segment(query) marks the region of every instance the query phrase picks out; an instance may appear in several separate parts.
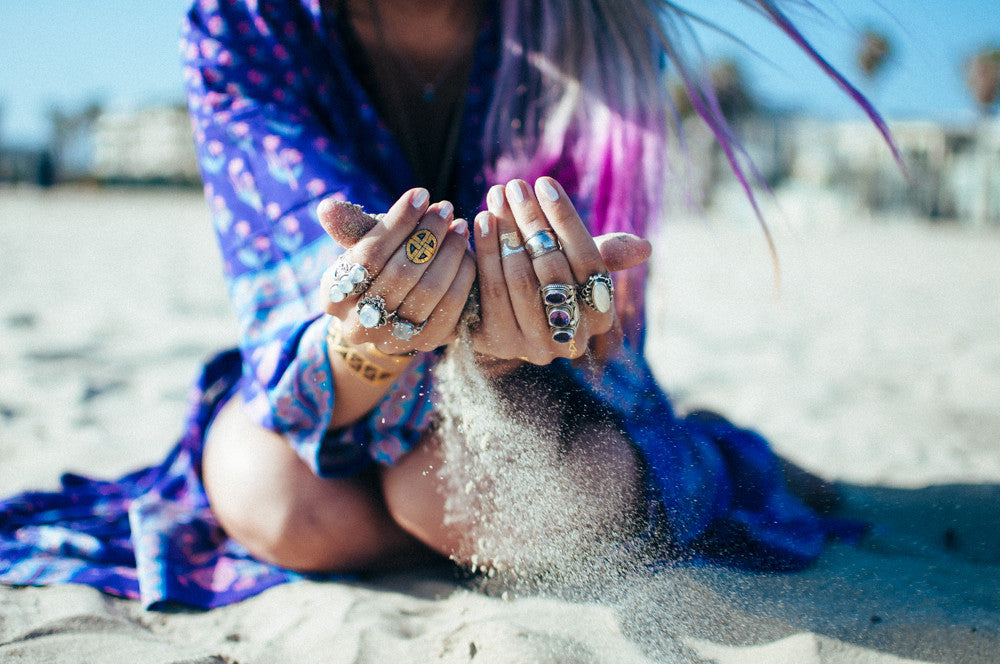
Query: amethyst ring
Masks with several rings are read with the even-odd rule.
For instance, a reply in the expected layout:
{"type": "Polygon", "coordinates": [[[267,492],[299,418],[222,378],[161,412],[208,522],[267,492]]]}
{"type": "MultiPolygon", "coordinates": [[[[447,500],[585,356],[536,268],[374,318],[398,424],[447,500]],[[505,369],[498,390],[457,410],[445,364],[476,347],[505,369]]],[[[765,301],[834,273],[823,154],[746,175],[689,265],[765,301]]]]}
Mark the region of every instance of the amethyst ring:
{"type": "Polygon", "coordinates": [[[575,285],[559,284],[550,284],[541,288],[541,295],[546,314],[547,321],[551,331],[553,340],[559,343],[569,343],[574,339],[579,322],[579,308],[576,297],[576,289],[575,285]]]}

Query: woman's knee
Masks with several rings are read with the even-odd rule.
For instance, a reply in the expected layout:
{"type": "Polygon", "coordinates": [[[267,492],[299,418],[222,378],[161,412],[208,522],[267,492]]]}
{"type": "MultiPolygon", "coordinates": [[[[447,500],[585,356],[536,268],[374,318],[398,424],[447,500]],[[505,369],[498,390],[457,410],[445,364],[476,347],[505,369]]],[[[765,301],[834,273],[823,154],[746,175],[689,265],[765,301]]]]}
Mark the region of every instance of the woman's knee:
{"type": "MultiPolygon", "coordinates": [[[[254,424],[244,415],[237,398],[220,411],[208,433],[203,461],[203,479],[211,507],[224,530],[257,558],[288,568],[304,571],[343,571],[363,568],[378,557],[380,517],[384,511],[362,478],[335,481],[322,479],[314,475],[283,438],[254,424]]],[[[392,537],[383,537],[388,546],[392,537]]]]}
{"type": "Polygon", "coordinates": [[[438,438],[432,433],[428,433],[415,447],[395,465],[382,470],[382,492],[390,515],[400,527],[437,552],[447,556],[461,555],[465,546],[461,531],[446,523],[445,500],[440,473],[442,461],[438,438]]]}

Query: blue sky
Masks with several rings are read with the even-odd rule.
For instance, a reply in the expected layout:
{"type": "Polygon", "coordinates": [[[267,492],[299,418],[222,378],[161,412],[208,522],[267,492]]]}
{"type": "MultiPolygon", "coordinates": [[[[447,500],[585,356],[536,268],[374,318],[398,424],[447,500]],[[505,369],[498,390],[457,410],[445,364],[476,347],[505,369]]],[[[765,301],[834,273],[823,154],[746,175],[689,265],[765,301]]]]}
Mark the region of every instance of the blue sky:
{"type": "MultiPolygon", "coordinates": [[[[113,2],[86,2],[82,0],[0,0],[0,105],[0,141],[6,144],[37,145],[47,138],[46,111],[55,105],[71,111],[94,99],[116,107],[138,107],[149,103],[179,101],[182,96],[176,41],[178,20],[191,0],[117,0],[113,2]]],[[[826,10],[829,20],[796,13],[802,27],[826,56],[844,72],[857,79],[853,62],[856,31],[872,25],[890,36],[895,46],[894,60],[873,85],[861,85],[887,116],[929,118],[960,123],[972,119],[974,110],[961,81],[961,60],[976,47],[1000,41],[1000,0],[816,0],[826,10]]],[[[758,96],[771,105],[796,108],[831,118],[857,117],[857,110],[784,39],[742,10],[735,10],[736,0],[687,0],[685,5],[725,24],[759,51],[761,58],[743,57],[744,67],[758,96]]],[[[737,55],[740,48],[716,36],[706,36],[706,48],[711,55],[737,55]]]]}

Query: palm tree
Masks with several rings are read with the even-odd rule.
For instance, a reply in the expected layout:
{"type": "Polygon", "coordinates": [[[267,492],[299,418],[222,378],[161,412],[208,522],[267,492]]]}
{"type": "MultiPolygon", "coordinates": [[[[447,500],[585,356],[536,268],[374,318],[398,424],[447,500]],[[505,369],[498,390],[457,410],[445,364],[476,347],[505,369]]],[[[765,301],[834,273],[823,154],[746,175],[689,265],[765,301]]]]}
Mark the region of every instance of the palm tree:
{"type": "Polygon", "coordinates": [[[993,46],[981,49],[968,58],[965,67],[965,82],[975,101],[983,114],[987,115],[996,110],[997,104],[1000,99],[1000,47],[993,46]]]}
{"type": "Polygon", "coordinates": [[[984,225],[1000,216],[996,208],[996,203],[993,199],[993,190],[995,186],[997,138],[996,128],[989,126],[988,117],[997,110],[1000,100],[1000,47],[990,46],[981,49],[970,56],[965,63],[965,82],[981,113],[981,121],[977,129],[976,152],[979,165],[978,171],[981,179],[973,213],[973,222],[979,225],[984,225]]]}
{"type": "Polygon", "coordinates": [[[882,32],[869,28],[862,32],[859,38],[856,55],[856,64],[864,76],[868,79],[874,79],[883,68],[891,56],[893,51],[892,45],[888,37],[882,32]]]}

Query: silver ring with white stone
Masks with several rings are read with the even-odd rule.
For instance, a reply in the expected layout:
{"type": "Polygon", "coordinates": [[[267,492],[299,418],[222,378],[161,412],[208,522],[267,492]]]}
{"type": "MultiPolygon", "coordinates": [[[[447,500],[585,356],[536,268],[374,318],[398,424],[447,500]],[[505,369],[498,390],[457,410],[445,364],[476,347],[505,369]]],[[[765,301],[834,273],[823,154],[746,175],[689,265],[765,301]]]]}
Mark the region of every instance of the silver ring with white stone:
{"type": "Polygon", "coordinates": [[[385,325],[389,318],[384,299],[380,296],[376,295],[368,295],[360,299],[357,305],[357,311],[360,324],[367,329],[375,329],[385,325]]]}
{"type": "Polygon", "coordinates": [[[364,266],[358,263],[349,263],[344,259],[337,263],[334,275],[335,280],[329,291],[329,300],[334,303],[339,303],[351,295],[360,295],[370,286],[370,274],[364,266]]]}
{"type": "Polygon", "coordinates": [[[614,293],[614,285],[609,273],[592,274],[586,282],[579,287],[581,299],[592,309],[602,314],[610,311],[613,305],[614,293]]]}
{"type": "Polygon", "coordinates": [[[419,334],[423,329],[426,322],[418,324],[410,321],[399,316],[395,311],[388,315],[391,326],[391,333],[394,338],[403,341],[408,341],[419,334]]]}

